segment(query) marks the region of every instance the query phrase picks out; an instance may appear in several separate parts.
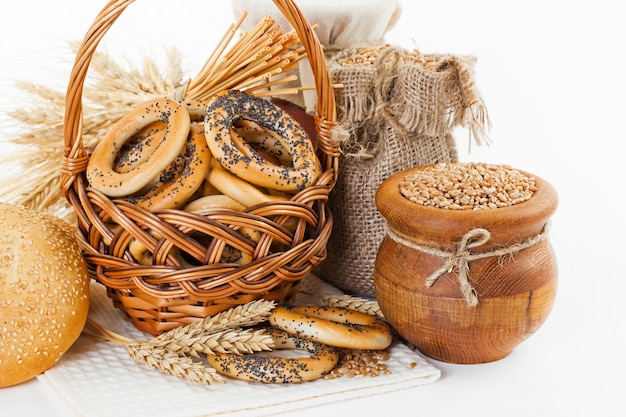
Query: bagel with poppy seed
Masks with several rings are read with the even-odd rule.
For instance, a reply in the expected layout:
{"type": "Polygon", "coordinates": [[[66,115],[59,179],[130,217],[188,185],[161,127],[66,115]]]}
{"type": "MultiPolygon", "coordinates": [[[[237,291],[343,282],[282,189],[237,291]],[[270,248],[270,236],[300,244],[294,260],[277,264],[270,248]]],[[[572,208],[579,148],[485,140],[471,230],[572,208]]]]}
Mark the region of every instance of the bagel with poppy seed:
{"type": "Polygon", "coordinates": [[[286,192],[297,192],[314,184],[321,173],[321,168],[311,141],[303,127],[287,112],[269,101],[238,90],[228,90],[217,94],[208,101],[204,125],[207,142],[212,154],[222,167],[234,175],[259,187],[286,192]],[[276,133],[275,138],[293,161],[292,167],[272,163],[260,155],[248,143],[242,143],[250,153],[243,152],[233,141],[232,130],[239,120],[248,120],[276,133]]]}

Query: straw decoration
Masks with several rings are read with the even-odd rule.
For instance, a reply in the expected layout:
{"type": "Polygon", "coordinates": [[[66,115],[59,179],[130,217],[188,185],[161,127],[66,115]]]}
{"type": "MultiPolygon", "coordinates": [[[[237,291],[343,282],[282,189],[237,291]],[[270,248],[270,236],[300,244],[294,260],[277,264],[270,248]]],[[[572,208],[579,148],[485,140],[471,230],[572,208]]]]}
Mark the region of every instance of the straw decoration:
{"type": "MultiPolygon", "coordinates": [[[[240,89],[255,95],[264,94],[259,92],[296,79],[294,75],[283,75],[297,68],[297,64],[307,56],[305,49],[302,47],[295,31],[285,32],[276,22],[274,18],[267,16],[259,22],[251,29],[240,36],[228,49],[245,18],[245,13],[240,20],[230,26],[207,61],[195,78],[190,81],[184,94],[185,99],[203,101],[220,91],[230,89],[240,89]]],[[[286,93],[296,94],[301,88],[292,88],[278,91],[272,91],[272,95],[286,93]]]]}

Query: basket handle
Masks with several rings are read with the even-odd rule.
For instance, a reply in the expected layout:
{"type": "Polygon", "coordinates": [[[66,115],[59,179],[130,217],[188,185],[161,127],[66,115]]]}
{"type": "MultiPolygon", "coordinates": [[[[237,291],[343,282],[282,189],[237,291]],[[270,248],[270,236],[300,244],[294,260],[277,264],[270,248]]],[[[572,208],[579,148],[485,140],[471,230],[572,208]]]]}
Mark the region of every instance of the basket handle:
{"type": "MultiPolygon", "coordinates": [[[[79,175],[86,171],[89,156],[84,147],[82,139],[82,123],[83,113],[82,96],[84,84],[91,60],[100,41],[121,14],[134,0],[110,0],[96,18],[86,34],[77,53],[66,92],[64,122],[64,158],[61,170],[61,188],[67,199],[79,175]]],[[[293,27],[306,51],[315,80],[318,100],[314,115],[318,136],[318,150],[327,157],[322,160],[325,170],[334,170],[331,187],[337,180],[339,149],[331,134],[337,123],[334,93],[322,46],[308,21],[293,0],[272,0],[293,27]]]]}

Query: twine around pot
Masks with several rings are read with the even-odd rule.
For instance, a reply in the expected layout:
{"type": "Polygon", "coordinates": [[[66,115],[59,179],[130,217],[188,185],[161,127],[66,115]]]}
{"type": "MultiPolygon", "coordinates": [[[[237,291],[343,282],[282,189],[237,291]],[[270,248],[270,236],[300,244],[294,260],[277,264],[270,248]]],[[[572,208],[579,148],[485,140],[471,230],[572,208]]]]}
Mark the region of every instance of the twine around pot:
{"type": "Polygon", "coordinates": [[[549,230],[549,222],[541,233],[522,242],[514,244],[491,251],[473,254],[472,250],[485,244],[491,239],[491,233],[485,228],[474,228],[463,235],[453,252],[444,251],[433,247],[418,245],[399,235],[385,222],[386,234],[396,242],[426,254],[444,259],[444,263],[425,280],[425,286],[429,288],[445,273],[451,273],[456,267],[458,271],[458,279],[461,293],[466,301],[468,307],[473,308],[479,304],[477,292],[470,282],[469,277],[470,262],[481,259],[493,257],[513,256],[520,251],[531,247],[547,239],[549,230]]]}

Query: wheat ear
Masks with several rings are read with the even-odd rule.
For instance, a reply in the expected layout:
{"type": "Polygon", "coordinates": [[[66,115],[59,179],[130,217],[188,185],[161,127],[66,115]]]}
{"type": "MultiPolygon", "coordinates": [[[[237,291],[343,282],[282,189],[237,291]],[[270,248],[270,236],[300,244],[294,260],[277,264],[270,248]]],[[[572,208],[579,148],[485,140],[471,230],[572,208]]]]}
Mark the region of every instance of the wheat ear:
{"type": "Polygon", "coordinates": [[[321,295],[319,297],[321,302],[325,305],[331,307],[347,308],[368,314],[377,316],[384,319],[384,316],[380,309],[378,302],[358,297],[347,295],[321,295]]]}
{"type": "Polygon", "coordinates": [[[202,363],[193,361],[191,358],[181,355],[166,348],[153,345],[149,343],[132,342],[125,345],[126,349],[131,357],[137,362],[161,371],[195,383],[199,383],[210,384],[218,382],[222,383],[226,381],[212,368],[204,366],[202,363]]]}
{"type": "Polygon", "coordinates": [[[204,333],[213,333],[225,330],[252,326],[266,321],[270,313],[276,305],[275,301],[261,300],[257,300],[245,304],[233,307],[223,312],[217,314],[181,327],[176,328],[157,336],[157,340],[179,339],[183,337],[193,336],[204,333]]]}
{"type": "Polygon", "coordinates": [[[89,316],[84,332],[87,335],[123,345],[131,357],[139,363],[192,382],[210,384],[216,382],[224,382],[223,378],[213,369],[191,359],[202,354],[227,353],[240,354],[271,350],[274,346],[274,340],[262,330],[242,329],[266,321],[271,311],[276,305],[275,301],[258,300],[242,305],[233,307],[216,315],[166,332],[150,340],[137,340],[125,337],[103,327],[89,316]]]}

